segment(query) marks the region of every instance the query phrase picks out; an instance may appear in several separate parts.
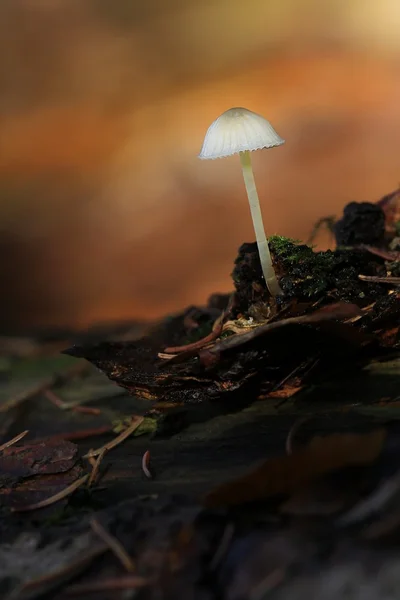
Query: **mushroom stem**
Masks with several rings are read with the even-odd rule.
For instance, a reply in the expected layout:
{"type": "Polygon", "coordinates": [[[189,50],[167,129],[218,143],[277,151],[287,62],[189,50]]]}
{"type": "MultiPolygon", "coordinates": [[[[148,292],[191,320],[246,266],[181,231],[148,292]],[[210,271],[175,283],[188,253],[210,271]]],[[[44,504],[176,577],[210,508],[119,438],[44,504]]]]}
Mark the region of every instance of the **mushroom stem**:
{"type": "Polygon", "coordinates": [[[265,232],[258,195],[255,183],[251,160],[250,151],[247,150],[239,153],[241,162],[244,180],[249,202],[255,232],[262,270],[268,290],[273,297],[283,293],[278,282],[273,265],[269,247],[265,232]]]}

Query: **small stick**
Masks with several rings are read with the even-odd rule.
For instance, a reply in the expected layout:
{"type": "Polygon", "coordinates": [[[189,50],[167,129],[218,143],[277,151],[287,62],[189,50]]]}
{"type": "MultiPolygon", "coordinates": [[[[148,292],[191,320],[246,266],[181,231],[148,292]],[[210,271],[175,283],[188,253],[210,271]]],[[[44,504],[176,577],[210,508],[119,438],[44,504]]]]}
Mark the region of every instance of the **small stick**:
{"type": "Polygon", "coordinates": [[[190,344],[179,346],[165,348],[163,353],[170,354],[177,354],[190,351],[197,350],[202,348],[206,345],[212,342],[219,337],[222,332],[223,328],[223,322],[225,318],[229,315],[232,309],[235,299],[235,295],[236,294],[232,293],[229,300],[227,307],[214,322],[211,333],[199,340],[190,344]]]}
{"type": "Polygon", "coordinates": [[[96,482],[99,470],[99,468],[105,454],[106,454],[107,450],[106,448],[103,448],[103,451],[99,454],[95,460],[91,456],[88,460],[94,460],[94,462],[91,474],[90,475],[88,483],[88,487],[90,487],[96,482]]]}
{"type": "Polygon", "coordinates": [[[366,313],[367,313],[375,306],[376,302],[372,302],[372,303],[362,308],[361,311],[364,314],[356,315],[357,316],[351,318],[344,321],[344,323],[348,324],[356,322],[364,317],[366,313]]]}
{"type": "Polygon", "coordinates": [[[322,308],[313,313],[295,317],[290,317],[274,322],[269,322],[240,335],[234,335],[217,342],[209,351],[213,353],[216,353],[235,348],[244,344],[258,337],[266,334],[281,327],[294,324],[318,324],[325,321],[338,320],[345,320],[361,313],[358,305],[341,302],[336,303],[322,308]]]}
{"type": "Polygon", "coordinates": [[[91,451],[84,456],[84,458],[88,458],[97,456],[103,452],[103,450],[109,451],[110,450],[117,446],[121,443],[133,433],[140,425],[143,421],[145,417],[136,417],[135,421],[123,432],[111,441],[100,448],[91,451]]]}
{"type": "Polygon", "coordinates": [[[131,575],[122,577],[106,579],[85,584],[77,584],[69,587],[66,591],[67,595],[81,595],[98,592],[105,590],[111,591],[116,590],[125,590],[142,588],[149,585],[149,580],[139,576],[135,576],[131,575]]]}
{"type": "Polygon", "coordinates": [[[123,566],[128,572],[134,572],[135,566],[133,561],[117,538],[111,535],[101,524],[96,518],[91,518],[90,524],[93,530],[99,537],[104,543],[106,543],[115,556],[116,556],[123,566]]]}
{"type": "Polygon", "coordinates": [[[157,354],[158,358],[165,360],[169,360],[176,357],[178,355],[174,354],[169,354],[162,352],[161,352],[157,354]]]}
{"type": "Polygon", "coordinates": [[[13,445],[19,441],[23,438],[28,434],[29,430],[25,430],[16,436],[12,439],[7,442],[6,442],[0,446],[0,452],[1,452],[6,449],[13,445]]]}
{"type": "Polygon", "coordinates": [[[74,482],[69,486],[60,492],[42,501],[29,505],[23,507],[15,508],[11,508],[11,512],[26,512],[31,511],[49,506],[55,503],[73,493],[77,489],[85,483],[89,476],[87,473],[86,475],[74,482]]]}
{"type": "Polygon", "coordinates": [[[12,397],[7,401],[0,406],[0,413],[3,413],[15,408],[24,402],[40,394],[50,386],[54,384],[55,378],[50,378],[35,384],[31,386],[19,393],[12,397]]]}
{"type": "Polygon", "coordinates": [[[92,407],[80,406],[71,406],[67,403],[62,400],[53,390],[47,389],[44,393],[45,397],[56,406],[62,410],[72,410],[73,412],[77,412],[85,414],[97,415],[101,414],[101,410],[97,408],[92,407]]]}
{"type": "Polygon", "coordinates": [[[168,354],[168,355],[181,353],[199,349],[203,348],[206,345],[217,339],[222,332],[222,323],[219,323],[208,335],[201,339],[195,342],[185,345],[165,348],[164,352],[161,354],[168,354]]]}
{"type": "Polygon", "coordinates": [[[148,450],[143,454],[142,461],[142,469],[144,473],[147,478],[152,479],[153,476],[149,468],[150,460],[150,451],[148,450]]]}
{"type": "Polygon", "coordinates": [[[358,277],[360,280],[364,281],[380,283],[386,283],[391,284],[400,285],[400,277],[386,276],[388,277],[374,276],[369,276],[360,274],[358,277]]]}
{"type": "Polygon", "coordinates": [[[84,567],[90,564],[93,560],[95,558],[103,554],[108,550],[108,546],[102,544],[101,546],[95,547],[89,550],[86,556],[83,556],[66,566],[49,573],[36,579],[28,581],[21,586],[18,590],[20,597],[24,596],[23,592],[38,588],[44,585],[54,583],[64,578],[69,575],[71,576],[80,573],[84,567]]]}
{"type": "MultiPolygon", "coordinates": [[[[95,458],[91,456],[87,459],[92,468],[94,468],[96,463],[96,458],[95,458]]],[[[94,448],[91,448],[89,452],[93,452],[94,450],[94,448]]]]}
{"type": "Polygon", "coordinates": [[[247,332],[252,329],[256,328],[259,324],[253,324],[246,326],[240,326],[236,325],[234,321],[227,321],[223,326],[223,332],[227,332],[226,331],[234,333],[239,335],[247,332]]]}
{"type": "Polygon", "coordinates": [[[24,402],[36,396],[55,385],[60,380],[66,380],[71,377],[81,374],[88,369],[88,365],[84,363],[79,363],[68,370],[64,372],[56,374],[43,380],[40,382],[35,384],[12,397],[10,399],[0,406],[0,413],[3,413],[15,408],[24,402]]]}
{"type": "Polygon", "coordinates": [[[64,403],[61,398],[57,395],[50,389],[46,389],[48,390],[45,390],[44,395],[50,402],[59,408],[62,409],[64,408],[64,403]]]}

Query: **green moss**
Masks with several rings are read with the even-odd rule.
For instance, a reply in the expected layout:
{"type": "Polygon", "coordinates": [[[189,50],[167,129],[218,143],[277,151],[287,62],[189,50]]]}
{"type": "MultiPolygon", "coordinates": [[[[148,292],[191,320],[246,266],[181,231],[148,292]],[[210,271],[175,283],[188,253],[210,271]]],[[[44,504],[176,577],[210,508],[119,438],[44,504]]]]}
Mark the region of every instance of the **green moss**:
{"type": "Polygon", "coordinates": [[[290,256],[293,261],[300,255],[304,254],[304,249],[313,251],[311,248],[302,244],[300,240],[297,240],[283,236],[277,235],[272,235],[268,240],[270,247],[274,254],[279,255],[285,256],[289,259],[290,256]]]}
{"type": "MultiPolygon", "coordinates": [[[[353,248],[322,251],[316,251],[311,247],[295,240],[282,236],[271,236],[269,242],[274,265],[283,293],[283,301],[295,299],[299,302],[320,301],[324,300],[355,302],[364,305],[380,296],[382,292],[379,284],[366,282],[359,279],[359,274],[372,275],[377,273],[376,259],[368,253],[353,248]]],[[[248,315],[250,306],[269,302],[270,298],[262,275],[256,243],[248,243],[242,245],[235,263],[233,278],[237,295],[237,314],[248,315]]]]}
{"type": "Polygon", "coordinates": [[[280,276],[280,283],[285,294],[292,297],[308,299],[318,299],[327,292],[333,297],[354,301],[358,299],[363,300],[366,296],[366,286],[358,280],[358,273],[368,274],[371,267],[367,262],[371,259],[364,254],[353,250],[347,250],[341,249],[315,252],[312,247],[300,243],[295,240],[281,236],[273,236],[270,240],[271,251],[273,255],[275,265],[280,276]]]}
{"type": "Polygon", "coordinates": [[[334,253],[330,251],[322,252],[314,252],[313,248],[297,241],[283,236],[272,236],[270,239],[270,246],[276,263],[283,276],[282,286],[289,292],[291,288],[296,287],[296,293],[307,297],[311,297],[320,294],[328,288],[328,277],[333,267],[337,264],[337,259],[334,253]]]}

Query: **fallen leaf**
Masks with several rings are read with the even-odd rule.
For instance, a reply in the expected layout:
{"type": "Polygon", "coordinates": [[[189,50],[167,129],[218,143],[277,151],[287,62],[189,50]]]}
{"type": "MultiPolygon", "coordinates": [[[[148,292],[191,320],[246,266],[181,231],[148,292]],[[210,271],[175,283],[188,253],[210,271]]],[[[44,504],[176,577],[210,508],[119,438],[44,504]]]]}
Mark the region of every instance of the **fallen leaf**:
{"type": "Polygon", "coordinates": [[[12,446],[4,450],[0,456],[0,495],[2,503],[12,508],[42,501],[46,498],[59,492],[82,475],[82,468],[76,464],[78,449],[76,445],[66,440],[50,440],[46,442],[28,444],[21,446],[12,446]]]}
{"type": "Polygon", "coordinates": [[[270,459],[248,474],[234,481],[225,483],[208,493],[204,500],[205,506],[212,507],[231,506],[266,499],[277,495],[291,493],[300,489],[320,476],[345,467],[370,464],[380,455],[387,432],[383,429],[378,429],[368,434],[335,434],[325,437],[316,437],[305,447],[288,456],[284,456],[270,459]]]}
{"type": "MultiPolygon", "coordinates": [[[[0,497],[2,505],[6,506],[12,510],[17,511],[25,507],[41,503],[54,496],[61,493],[78,479],[82,477],[83,470],[78,464],[68,471],[49,475],[38,475],[34,477],[28,477],[19,482],[5,480],[0,488],[0,497]]],[[[65,496],[60,499],[66,504],[68,500],[65,496]]],[[[56,508],[58,510],[61,504],[58,504],[56,508]]],[[[54,506],[49,505],[52,511],[54,506]]]]}
{"type": "Polygon", "coordinates": [[[86,482],[90,475],[86,474],[84,476],[74,482],[66,488],[40,501],[29,504],[23,506],[15,507],[11,510],[14,512],[28,512],[48,507],[66,498],[73,493],[86,482]]]}
{"type": "Polygon", "coordinates": [[[15,478],[20,478],[29,477],[40,474],[53,474],[67,471],[73,467],[76,461],[78,449],[76,445],[68,441],[64,440],[58,441],[49,439],[47,442],[27,444],[20,446],[12,446],[4,450],[0,456],[0,473],[4,476],[15,478]]]}

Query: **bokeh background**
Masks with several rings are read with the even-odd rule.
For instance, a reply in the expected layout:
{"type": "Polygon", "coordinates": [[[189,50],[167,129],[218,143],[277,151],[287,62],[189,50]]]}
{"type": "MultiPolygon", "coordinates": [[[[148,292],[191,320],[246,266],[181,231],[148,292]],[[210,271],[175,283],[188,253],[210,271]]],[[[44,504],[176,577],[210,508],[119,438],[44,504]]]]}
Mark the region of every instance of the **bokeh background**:
{"type": "MultiPolygon", "coordinates": [[[[229,290],[232,264],[239,243],[253,239],[250,217],[237,158],[202,162],[196,158],[208,125],[225,109],[241,105],[267,116],[287,143],[282,148],[255,153],[254,163],[267,231],[305,239],[319,217],[340,213],[343,206],[351,200],[375,201],[398,186],[400,179],[400,4],[399,0],[153,0],[2,0],[0,7],[0,223],[1,328],[11,330],[41,326],[84,327],[97,322],[157,317],[191,304],[204,302],[211,292],[229,290]]],[[[322,233],[317,244],[327,248],[331,239],[322,233]]]]}

